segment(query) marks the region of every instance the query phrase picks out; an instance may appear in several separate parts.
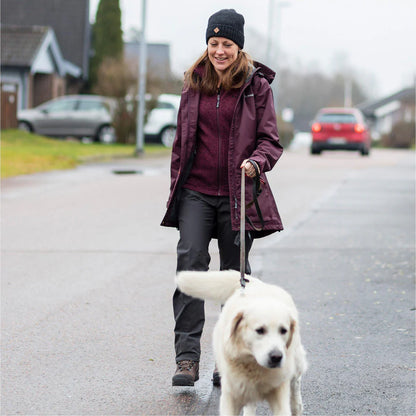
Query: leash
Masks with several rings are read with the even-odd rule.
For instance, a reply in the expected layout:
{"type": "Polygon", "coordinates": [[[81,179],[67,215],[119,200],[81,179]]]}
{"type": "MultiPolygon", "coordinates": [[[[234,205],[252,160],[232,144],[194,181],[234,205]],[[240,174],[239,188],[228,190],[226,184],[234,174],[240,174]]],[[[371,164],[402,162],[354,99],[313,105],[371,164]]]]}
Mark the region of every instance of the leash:
{"type": "Polygon", "coordinates": [[[256,175],[253,181],[253,200],[246,205],[246,209],[254,204],[261,224],[261,228],[257,228],[253,223],[249,217],[247,216],[246,220],[255,231],[259,231],[263,230],[264,226],[264,221],[260,207],[258,203],[258,197],[262,191],[261,187],[261,183],[265,183],[260,179],[260,171],[258,166],[256,162],[250,159],[249,160],[255,169],[256,175]]]}
{"type": "Polygon", "coordinates": [[[245,174],[246,170],[244,166],[241,170],[241,188],[240,211],[240,281],[241,289],[244,290],[246,284],[245,273],[246,258],[245,253],[245,220],[246,215],[245,212],[246,207],[245,204],[245,174]]]}
{"type": "Polygon", "coordinates": [[[260,171],[256,162],[249,160],[256,170],[256,175],[253,181],[253,200],[246,207],[245,198],[245,181],[246,171],[245,167],[241,167],[241,187],[240,210],[240,280],[241,290],[243,291],[248,280],[245,277],[246,254],[245,243],[246,242],[245,235],[245,225],[246,219],[255,231],[261,231],[264,227],[264,220],[258,202],[257,198],[261,191],[261,186],[260,171]],[[247,208],[254,204],[255,205],[256,211],[261,223],[261,228],[256,228],[248,216],[246,218],[246,208],[247,208]]]}

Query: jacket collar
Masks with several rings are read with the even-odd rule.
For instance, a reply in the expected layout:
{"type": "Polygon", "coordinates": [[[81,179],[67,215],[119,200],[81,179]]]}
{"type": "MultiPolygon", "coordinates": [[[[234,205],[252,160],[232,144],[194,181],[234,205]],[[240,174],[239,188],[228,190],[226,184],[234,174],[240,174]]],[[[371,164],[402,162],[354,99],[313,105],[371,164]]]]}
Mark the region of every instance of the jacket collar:
{"type": "MultiPolygon", "coordinates": [[[[260,62],[255,61],[254,60],[252,69],[250,73],[247,78],[246,82],[249,82],[253,76],[257,73],[261,76],[263,77],[271,84],[275,78],[276,74],[273,70],[268,67],[260,62]]],[[[194,73],[201,78],[203,78],[205,74],[205,68],[204,64],[200,64],[199,66],[195,68],[194,73]]]]}

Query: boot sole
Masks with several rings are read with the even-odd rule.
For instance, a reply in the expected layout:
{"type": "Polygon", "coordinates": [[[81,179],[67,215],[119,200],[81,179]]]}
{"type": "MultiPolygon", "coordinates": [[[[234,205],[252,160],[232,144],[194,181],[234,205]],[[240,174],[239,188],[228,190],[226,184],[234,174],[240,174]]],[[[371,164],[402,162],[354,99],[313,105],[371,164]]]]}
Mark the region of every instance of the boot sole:
{"type": "Polygon", "coordinates": [[[177,375],[172,378],[172,386],[194,386],[194,382],[198,381],[199,379],[198,375],[195,379],[195,380],[189,377],[181,375],[177,375]]]}
{"type": "Polygon", "coordinates": [[[214,372],[213,375],[212,381],[214,386],[217,387],[221,387],[221,378],[219,373],[218,372],[214,372]]]}

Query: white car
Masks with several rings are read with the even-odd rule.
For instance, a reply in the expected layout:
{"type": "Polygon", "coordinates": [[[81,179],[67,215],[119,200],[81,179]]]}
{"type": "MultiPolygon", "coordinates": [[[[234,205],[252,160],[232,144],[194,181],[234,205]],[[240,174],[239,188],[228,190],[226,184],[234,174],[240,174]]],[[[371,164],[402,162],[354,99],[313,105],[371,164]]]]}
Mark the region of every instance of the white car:
{"type": "Polygon", "coordinates": [[[310,132],[296,132],[289,146],[290,150],[297,150],[307,148],[309,148],[312,142],[312,136],[310,132]]]}
{"type": "Polygon", "coordinates": [[[177,118],[181,96],[172,94],[161,94],[158,98],[156,107],[150,111],[144,130],[145,140],[149,142],[152,141],[156,141],[160,142],[167,147],[171,147],[175,138],[177,125],[177,118]]]}

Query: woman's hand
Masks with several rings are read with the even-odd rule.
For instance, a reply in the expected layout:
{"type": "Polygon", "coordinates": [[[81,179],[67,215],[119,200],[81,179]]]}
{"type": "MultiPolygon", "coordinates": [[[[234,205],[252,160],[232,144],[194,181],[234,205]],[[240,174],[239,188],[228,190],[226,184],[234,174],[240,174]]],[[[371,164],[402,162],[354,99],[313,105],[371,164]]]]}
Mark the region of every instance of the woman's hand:
{"type": "Polygon", "coordinates": [[[256,176],[256,170],[252,162],[247,159],[243,161],[240,167],[241,168],[243,168],[244,167],[246,172],[246,176],[253,178],[256,176]]]}

